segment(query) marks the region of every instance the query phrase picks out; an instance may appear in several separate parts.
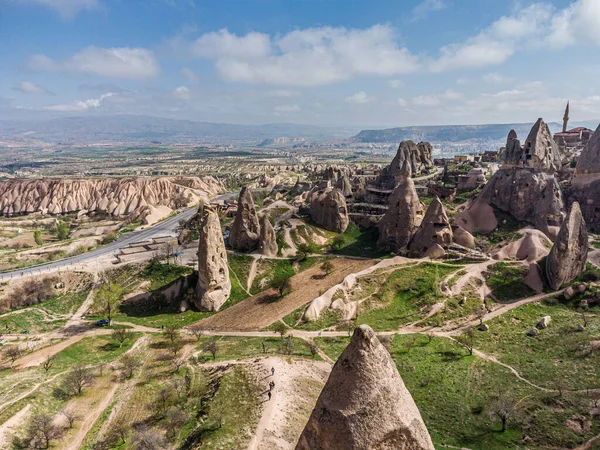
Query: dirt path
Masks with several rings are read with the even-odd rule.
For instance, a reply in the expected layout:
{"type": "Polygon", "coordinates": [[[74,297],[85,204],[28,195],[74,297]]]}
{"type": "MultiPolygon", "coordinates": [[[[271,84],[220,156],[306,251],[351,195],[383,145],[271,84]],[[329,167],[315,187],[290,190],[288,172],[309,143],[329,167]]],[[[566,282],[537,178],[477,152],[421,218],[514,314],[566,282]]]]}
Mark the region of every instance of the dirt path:
{"type": "Polygon", "coordinates": [[[258,259],[259,261],[260,257],[256,257],[259,255],[250,255],[253,256],[253,260],[250,268],[247,280],[247,283],[246,292],[250,292],[252,285],[257,273],[258,259]]]}
{"type": "Polygon", "coordinates": [[[68,371],[63,371],[44,381],[36,384],[28,391],[23,393],[14,399],[6,402],[0,406],[0,411],[13,404],[25,398],[33,393],[39,389],[43,385],[49,383],[53,381],[58,377],[62,375],[68,371]]]}
{"type": "Polygon", "coordinates": [[[119,386],[119,383],[114,383],[108,391],[104,395],[100,401],[96,403],[91,403],[95,406],[90,409],[86,409],[81,423],[76,433],[70,441],[68,445],[62,448],[65,450],[78,450],[86,436],[98,418],[110,405],[119,386]]]}
{"type": "Polygon", "coordinates": [[[311,412],[317,397],[331,369],[331,365],[325,362],[320,362],[304,360],[294,360],[288,363],[285,359],[273,357],[262,360],[261,381],[265,384],[264,406],[261,418],[247,450],[284,450],[293,449],[311,412]],[[269,381],[276,383],[270,401],[267,396],[269,381]],[[299,390],[299,386],[304,386],[311,391],[299,390]],[[275,368],[275,373],[271,377],[271,368],[275,368]]]}
{"type": "Polygon", "coordinates": [[[270,289],[242,301],[200,322],[208,330],[214,330],[243,331],[258,330],[268,326],[306,304],[328,289],[342,281],[347,275],[360,271],[373,264],[373,260],[357,260],[345,258],[337,258],[332,261],[335,270],[328,276],[321,277],[322,273],[318,266],[314,266],[292,277],[292,283],[293,291],[281,299],[277,299],[276,291],[270,289]]]}
{"type": "Polygon", "coordinates": [[[28,404],[10,418],[0,426],[0,449],[7,450],[11,447],[10,442],[10,438],[12,434],[20,427],[26,418],[28,413],[31,408],[31,404],[28,404]]]}
{"type": "Polygon", "coordinates": [[[98,273],[94,271],[94,278],[92,287],[86,299],[78,309],[68,321],[64,328],[71,326],[76,325],[80,323],[82,317],[93,303],[95,289],[99,288],[98,279],[98,273]]]}

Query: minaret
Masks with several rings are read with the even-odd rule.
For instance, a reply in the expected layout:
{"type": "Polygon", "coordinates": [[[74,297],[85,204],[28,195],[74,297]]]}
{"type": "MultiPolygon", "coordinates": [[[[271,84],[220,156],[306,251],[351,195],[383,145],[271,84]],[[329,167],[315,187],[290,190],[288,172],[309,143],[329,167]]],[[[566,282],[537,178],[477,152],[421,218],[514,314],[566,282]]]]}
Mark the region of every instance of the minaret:
{"type": "Polygon", "coordinates": [[[563,119],[563,126],[562,131],[563,133],[567,131],[567,129],[569,118],[569,102],[568,102],[566,107],[565,112],[563,119]]]}

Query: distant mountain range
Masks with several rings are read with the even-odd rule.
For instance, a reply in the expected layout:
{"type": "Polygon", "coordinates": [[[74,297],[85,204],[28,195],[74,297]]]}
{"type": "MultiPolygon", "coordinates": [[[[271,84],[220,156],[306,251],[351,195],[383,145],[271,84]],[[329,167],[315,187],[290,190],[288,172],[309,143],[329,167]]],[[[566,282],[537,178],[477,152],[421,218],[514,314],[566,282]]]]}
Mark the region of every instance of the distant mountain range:
{"type": "Polygon", "coordinates": [[[302,138],[316,142],[346,139],[359,131],[359,127],[325,127],[306,125],[279,123],[260,125],[239,125],[235,124],[199,122],[138,115],[117,115],[113,116],[88,116],[59,118],[44,120],[0,120],[0,137],[28,138],[53,143],[81,143],[106,141],[111,142],[132,142],[181,143],[199,142],[222,143],[237,141],[254,141],[258,143],[268,139],[284,136],[291,138],[302,138]]]}
{"type": "MultiPolygon", "coordinates": [[[[351,138],[351,142],[366,143],[396,143],[405,140],[437,142],[456,142],[472,140],[485,140],[496,141],[506,139],[510,130],[514,129],[522,141],[528,135],[533,123],[516,123],[512,124],[463,125],[433,126],[418,126],[373,130],[364,130],[351,138]]],[[[599,122],[586,121],[571,123],[570,127],[584,126],[595,130],[599,122]]],[[[552,133],[561,132],[562,124],[554,122],[548,124],[552,133]]]]}

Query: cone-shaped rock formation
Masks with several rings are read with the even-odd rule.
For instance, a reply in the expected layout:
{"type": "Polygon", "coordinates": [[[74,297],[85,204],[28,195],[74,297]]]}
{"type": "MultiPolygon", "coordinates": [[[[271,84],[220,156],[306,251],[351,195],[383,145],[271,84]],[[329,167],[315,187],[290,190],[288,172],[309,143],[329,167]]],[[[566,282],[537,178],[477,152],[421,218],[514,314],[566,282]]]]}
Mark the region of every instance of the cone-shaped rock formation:
{"type": "Polygon", "coordinates": [[[265,256],[276,256],[278,252],[278,246],[276,241],[276,237],[274,229],[269,220],[268,214],[264,214],[260,219],[260,226],[259,247],[258,249],[259,253],[265,256]]]}
{"type": "Polygon", "coordinates": [[[422,222],[409,246],[410,253],[417,256],[422,256],[428,254],[428,250],[436,250],[435,256],[439,258],[439,248],[443,249],[452,243],[453,234],[448,217],[442,203],[437,195],[429,206],[423,219],[422,222]]]}
{"type": "Polygon", "coordinates": [[[379,239],[378,244],[389,248],[395,252],[407,247],[418,227],[422,219],[423,209],[418,197],[413,180],[411,178],[403,177],[390,196],[388,210],[378,224],[379,234],[379,239]]]}
{"type": "Polygon", "coordinates": [[[433,450],[433,444],[418,409],[403,382],[391,357],[369,326],[363,325],[356,329],[350,343],[336,362],[295,449],[298,450],[433,450]]]}
{"type": "Polygon", "coordinates": [[[343,174],[338,180],[335,187],[341,190],[343,194],[346,198],[351,197],[352,197],[353,193],[352,190],[352,186],[346,174],[343,174]]]}
{"type": "Polygon", "coordinates": [[[235,218],[232,225],[229,240],[231,247],[238,250],[249,251],[254,250],[258,245],[260,230],[260,226],[251,192],[244,185],[240,192],[238,202],[238,207],[235,218]]]}
{"type": "Polygon", "coordinates": [[[319,225],[328,230],[339,233],[344,232],[349,224],[349,219],[347,207],[344,195],[339,189],[333,189],[329,188],[314,194],[310,204],[310,210],[311,218],[319,225]]]}
{"type": "Polygon", "coordinates": [[[411,176],[415,176],[426,171],[427,167],[433,167],[432,148],[431,144],[427,142],[423,142],[416,144],[412,141],[409,140],[401,142],[395,156],[390,165],[384,168],[377,179],[376,184],[383,188],[392,189],[397,185],[403,175],[411,176]]]}
{"type": "Polygon", "coordinates": [[[547,278],[551,288],[555,290],[560,288],[564,284],[572,280],[576,277],[585,269],[589,247],[588,238],[586,227],[579,205],[576,201],[572,206],[567,217],[564,221],[546,261],[546,270],[547,278]]]}
{"type": "Polygon", "coordinates": [[[517,167],[524,167],[538,169],[552,174],[561,168],[561,158],[559,150],[546,123],[540,118],[532,128],[523,146],[521,146],[516,134],[513,130],[509,133],[505,152],[503,156],[503,160],[505,164],[517,167]]]}
{"type": "Polygon", "coordinates": [[[195,303],[201,309],[217,312],[229,297],[231,289],[226,251],[221,229],[220,221],[217,213],[208,206],[205,206],[199,230],[198,269],[197,299],[195,303]]]}

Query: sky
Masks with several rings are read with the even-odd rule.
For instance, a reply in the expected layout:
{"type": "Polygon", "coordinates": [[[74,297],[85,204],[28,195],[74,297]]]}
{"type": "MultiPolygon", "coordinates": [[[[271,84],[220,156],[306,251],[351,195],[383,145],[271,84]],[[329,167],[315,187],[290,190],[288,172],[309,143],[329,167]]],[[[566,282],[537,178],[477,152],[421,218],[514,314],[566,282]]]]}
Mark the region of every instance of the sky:
{"type": "Polygon", "coordinates": [[[337,126],[383,127],[426,125],[533,122],[540,116],[549,121],[561,121],[566,101],[571,101],[571,120],[600,120],[600,0],[116,0],[0,0],[0,119],[32,119],[85,115],[140,114],[201,121],[258,124],[281,122],[337,126]]]}

